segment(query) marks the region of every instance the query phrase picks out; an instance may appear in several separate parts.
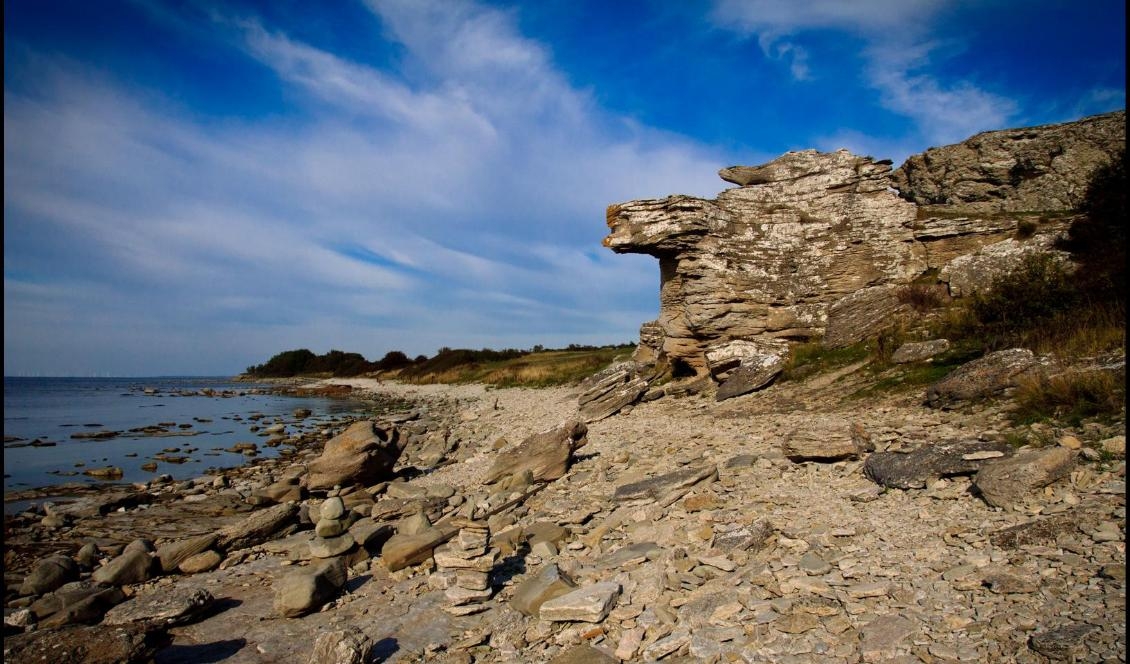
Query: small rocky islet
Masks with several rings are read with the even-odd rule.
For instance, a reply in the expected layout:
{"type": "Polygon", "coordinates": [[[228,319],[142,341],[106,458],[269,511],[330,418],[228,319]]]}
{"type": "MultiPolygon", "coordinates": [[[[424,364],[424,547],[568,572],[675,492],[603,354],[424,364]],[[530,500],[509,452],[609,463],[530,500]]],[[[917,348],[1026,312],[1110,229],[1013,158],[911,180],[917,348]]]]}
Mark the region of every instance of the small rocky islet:
{"type": "MultiPolygon", "coordinates": [[[[1008,395],[1022,376],[1066,370],[1054,360],[1023,349],[1004,349],[962,366],[926,388],[859,393],[874,381],[863,363],[779,382],[784,339],[822,337],[832,346],[864,337],[899,308],[890,288],[919,269],[940,270],[952,290],[974,288],[987,272],[1063,230],[1054,220],[1021,244],[1012,238],[1017,222],[990,201],[1016,202],[1024,211],[1070,195],[1120,127],[1124,146],[1124,113],[1062,125],[986,134],[909,162],[893,180],[883,164],[845,154],[791,153],[765,166],[724,169],[722,177],[740,186],[714,202],[682,197],[612,206],[608,245],[618,251],[658,252],[664,277],[659,320],[644,325],[636,354],[574,387],[493,389],[482,385],[409,385],[366,379],[329,379],[314,385],[396,402],[395,412],[326,425],[280,456],[183,482],[161,478],[139,485],[107,487],[69,502],[44,502],[5,519],[5,661],[22,662],[650,662],[1125,662],[1125,415],[1072,427],[1013,423],[1008,395]],[[798,274],[793,290],[772,291],[760,274],[718,256],[792,256],[771,274],[798,274]],[[893,186],[930,198],[932,218],[891,199],[893,186]],[[836,232],[847,239],[828,261],[808,252],[836,232]],[[678,360],[686,377],[664,381],[655,366],[678,360]],[[843,223],[885,207],[896,212],[855,226],[843,223]],[[949,190],[966,216],[936,209],[949,190]],[[747,213],[774,228],[751,234],[747,213]],[[1024,158],[1023,177],[1010,177],[1008,165],[1024,158]],[[788,245],[788,231],[815,241],[788,245]],[[879,265],[860,282],[858,265],[879,265]]],[[[924,338],[894,352],[906,362],[926,362],[946,344],[924,338]]],[[[1094,358],[1089,371],[1125,371],[1122,356],[1094,358]]]]}

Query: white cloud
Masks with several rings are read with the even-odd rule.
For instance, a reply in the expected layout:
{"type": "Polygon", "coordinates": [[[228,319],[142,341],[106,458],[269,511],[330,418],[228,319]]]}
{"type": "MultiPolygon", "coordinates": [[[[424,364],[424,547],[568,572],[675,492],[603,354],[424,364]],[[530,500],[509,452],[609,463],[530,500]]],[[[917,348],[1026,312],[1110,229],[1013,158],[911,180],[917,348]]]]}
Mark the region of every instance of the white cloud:
{"type": "Polygon", "coordinates": [[[250,19],[216,19],[234,45],[274,71],[303,113],[280,119],[218,121],[179,107],[155,91],[134,89],[71,61],[38,56],[20,66],[39,80],[34,89],[5,93],[5,270],[33,275],[7,284],[5,361],[11,371],[33,371],[35,362],[50,363],[62,372],[147,371],[118,365],[131,347],[130,365],[154,372],[216,371],[226,361],[234,372],[289,347],[355,350],[374,358],[393,348],[429,354],[442,345],[547,345],[628,340],[657,309],[658,276],[653,258],[615,256],[599,247],[608,203],[676,192],[711,195],[725,187],[714,172],[729,160],[691,142],[608,114],[557,72],[544,47],[520,35],[512,14],[471,4],[372,3],[389,34],[405,48],[403,70],[383,70],[324,51],[250,19]],[[61,295],[38,307],[27,284],[88,283],[100,296],[61,295]],[[198,370],[169,348],[211,353],[198,370]],[[51,342],[65,337],[70,345],[64,353],[51,342]],[[146,340],[154,336],[168,341],[168,349],[146,340]],[[47,260],[60,261],[52,272],[42,269],[47,260]]]}
{"type": "Polygon", "coordinates": [[[955,5],[938,0],[816,0],[812,2],[795,2],[791,0],[716,0],[711,17],[717,25],[746,34],[756,35],[763,51],[769,58],[788,61],[795,79],[804,80],[820,78],[820,66],[811,62],[807,50],[795,43],[796,36],[817,31],[846,32],[862,40],[865,46],[861,54],[867,63],[863,74],[878,94],[878,102],[884,108],[913,120],[925,138],[938,144],[958,141],[980,131],[1005,127],[1017,111],[1017,105],[1011,100],[979,87],[971,81],[942,81],[932,71],[932,59],[942,43],[932,33],[939,14],[955,5]]]}

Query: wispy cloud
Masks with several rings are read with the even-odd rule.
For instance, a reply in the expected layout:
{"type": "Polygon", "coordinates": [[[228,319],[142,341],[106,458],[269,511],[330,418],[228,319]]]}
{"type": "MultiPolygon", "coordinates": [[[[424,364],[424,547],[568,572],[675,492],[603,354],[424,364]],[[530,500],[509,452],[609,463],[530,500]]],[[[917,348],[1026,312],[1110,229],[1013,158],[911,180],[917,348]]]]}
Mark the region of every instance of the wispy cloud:
{"type": "Polygon", "coordinates": [[[954,47],[953,40],[942,40],[934,34],[938,17],[954,5],[940,0],[878,0],[793,2],[789,0],[717,0],[711,18],[720,26],[757,37],[759,45],[769,58],[787,60],[796,80],[819,79],[822,66],[830,68],[830,63],[813,63],[806,48],[797,43],[797,37],[821,31],[832,31],[849,34],[862,42],[860,54],[866,63],[862,74],[878,95],[878,102],[883,108],[913,120],[922,134],[936,144],[959,141],[979,131],[1004,127],[1017,112],[1018,106],[1014,101],[966,80],[944,81],[932,73],[940,52],[954,47]]]}
{"type": "Polygon", "coordinates": [[[383,70],[304,43],[258,17],[212,15],[223,39],[274,72],[296,105],[286,118],[213,118],[179,107],[176,101],[58,56],[31,51],[19,65],[37,84],[5,92],[5,333],[6,370],[18,372],[37,365],[53,372],[232,372],[288,347],[343,348],[378,357],[391,348],[429,354],[441,345],[526,345],[627,340],[657,310],[655,262],[602,254],[590,257],[605,232],[603,210],[610,202],[680,191],[709,196],[723,187],[713,172],[728,160],[687,139],[638,125],[605,112],[556,70],[545,48],[519,34],[513,14],[469,3],[373,2],[374,17],[404,49],[403,67],[383,70]],[[168,349],[209,349],[206,360],[168,349]],[[37,264],[56,260],[56,269],[47,273],[37,264]]]}

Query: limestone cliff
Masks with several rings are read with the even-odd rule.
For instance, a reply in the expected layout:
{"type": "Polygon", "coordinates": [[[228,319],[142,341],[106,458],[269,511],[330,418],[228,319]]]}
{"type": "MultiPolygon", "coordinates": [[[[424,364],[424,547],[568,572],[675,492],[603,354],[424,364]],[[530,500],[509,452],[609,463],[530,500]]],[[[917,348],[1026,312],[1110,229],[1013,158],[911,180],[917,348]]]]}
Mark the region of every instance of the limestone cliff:
{"type": "Polygon", "coordinates": [[[610,205],[606,216],[611,231],[602,244],[619,253],[641,253],[658,257],[660,269],[660,311],[658,320],[644,325],[638,359],[662,363],[680,373],[726,381],[740,367],[765,367],[786,353],[787,341],[820,337],[828,346],[848,345],[877,330],[899,312],[898,289],[924,274],[939,274],[944,281],[961,272],[952,294],[959,297],[977,286],[967,279],[981,252],[996,266],[1016,243],[1016,253],[1026,250],[1016,238],[1042,247],[1069,222],[1069,213],[1079,202],[1091,173],[1125,145],[1125,112],[1117,112],[1066,124],[982,133],[958,145],[931,149],[892,172],[891,163],[847,152],[792,151],[764,165],[727,167],[718,174],[736,186],[709,200],[680,195],[610,205]]]}

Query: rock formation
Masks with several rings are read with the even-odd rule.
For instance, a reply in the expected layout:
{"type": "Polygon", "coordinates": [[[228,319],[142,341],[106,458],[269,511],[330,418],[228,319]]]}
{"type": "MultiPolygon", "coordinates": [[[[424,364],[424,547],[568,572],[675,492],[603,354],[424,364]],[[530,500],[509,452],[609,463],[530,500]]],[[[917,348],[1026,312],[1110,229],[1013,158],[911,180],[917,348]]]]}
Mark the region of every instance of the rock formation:
{"type": "Polygon", "coordinates": [[[736,166],[720,170],[722,179],[738,185],[709,200],[682,195],[610,205],[606,216],[611,231],[602,243],[617,253],[642,253],[658,257],[660,270],[659,320],[643,324],[637,362],[655,362],[672,373],[725,384],[732,374],[743,378],[720,396],[734,396],[769,384],[787,354],[789,341],[821,338],[828,347],[848,346],[878,332],[905,309],[898,292],[914,279],[934,278],[949,284],[952,296],[965,296],[983,286],[1004,267],[1037,248],[1046,250],[1080,201],[1091,173],[1125,145],[1125,112],[1116,112],[1065,124],[983,133],[957,145],[929,149],[892,172],[891,164],[841,150],[827,154],[812,150],[787,153],[759,167],[736,166]]]}

